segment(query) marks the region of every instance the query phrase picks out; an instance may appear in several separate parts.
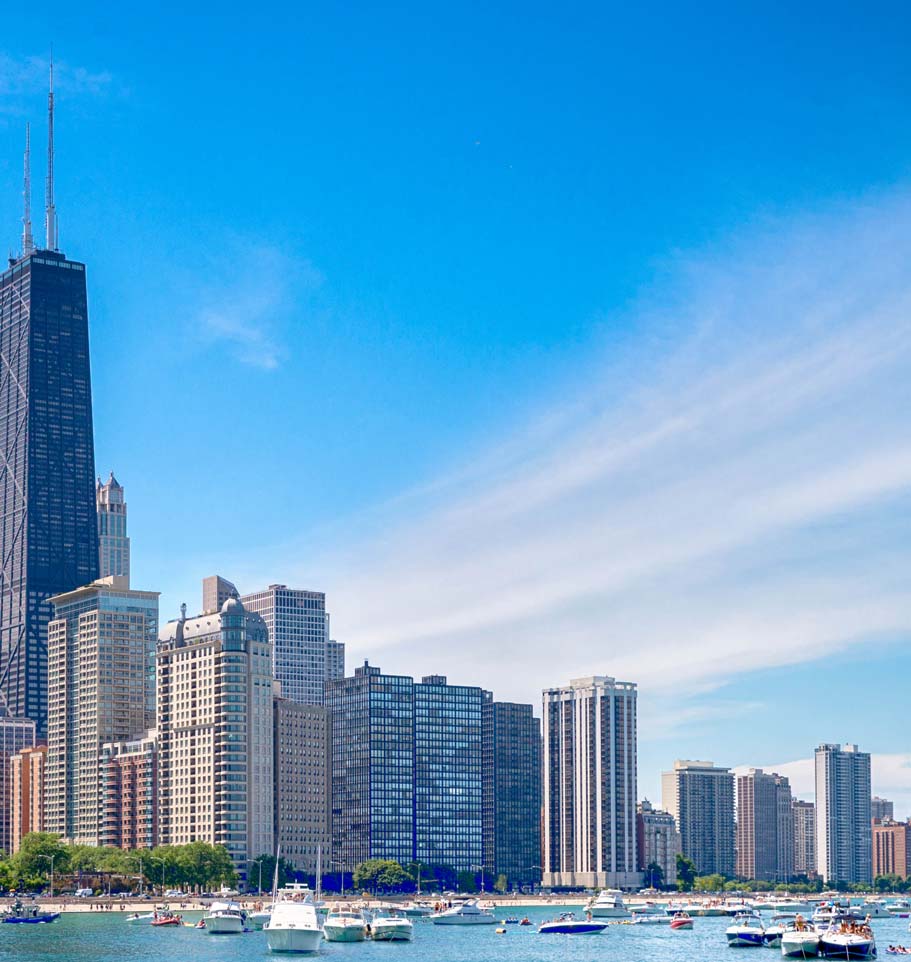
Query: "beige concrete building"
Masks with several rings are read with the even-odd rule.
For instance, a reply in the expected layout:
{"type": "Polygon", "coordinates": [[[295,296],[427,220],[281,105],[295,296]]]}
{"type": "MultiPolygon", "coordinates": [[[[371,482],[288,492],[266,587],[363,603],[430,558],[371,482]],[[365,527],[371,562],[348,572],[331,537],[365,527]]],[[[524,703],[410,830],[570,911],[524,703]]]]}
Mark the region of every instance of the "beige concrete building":
{"type": "Polygon", "coordinates": [[[873,821],[872,834],[873,876],[884,875],[895,875],[906,880],[911,873],[911,826],[906,822],[897,822],[891,819],[878,819],[873,821]]]}
{"type": "Polygon", "coordinates": [[[281,846],[281,855],[302,872],[315,873],[317,865],[317,851],[321,848],[323,865],[331,869],[331,811],[330,724],[328,710],[320,706],[299,704],[277,696],[274,700],[274,810],[275,842],[281,846]]]}
{"type": "Polygon", "coordinates": [[[662,804],[664,809],[674,816],[682,840],[683,854],[694,861],[699,874],[719,873],[728,876],[734,875],[735,851],[734,791],[734,777],[729,768],[715,767],[711,761],[677,760],[672,771],[662,773],[662,804]]]}
{"type": "Polygon", "coordinates": [[[273,851],[273,725],[271,648],[265,623],[234,597],[225,600],[220,611],[187,619],[184,606],[180,619],[168,623],[160,633],[157,657],[157,693],[160,779],[160,839],[162,844],[184,844],[198,840],[225,846],[240,873],[245,875],[250,860],[273,851]]]}
{"type": "Polygon", "coordinates": [[[636,822],[637,778],[637,685],[599,676],[572,680],[569,685],[543,691],[543,885],[638,888],[642,877],[637,868],[636,822]]]}
{"type": "Polygon", "coordinates": [[[737,776],[736,873],[738,877],[749,880],[786,881],[793,875],[794,837],[791,790],[788,778],[772,773],[766,773],[759,769],[753,769],[737,776]]]}
{"type": "Polygon", "coordinates": [[[22,749],[19,753],[10,758],[11,803],[10,808],[10,852],[14,853],[19,850],[21,839],[30,832],[41,832],[45,830],[44,815],[46,764],[47,746],[37,746],[22,749]]]}
{"type": "Polygon", "coordinates": [[[101,774],[102,746],[107,742],[125,741],[151,727],[154,701],[152,670],[158,623],[158,592],[130,590],[126,576],[110,576],[78,589],[51,598],[56,613],[48,628],[48,742],[45,829],[77,844],[101,845],[103,813],[103,788],[101,774]]]}
{"type": "Polygon", "coordinates": [[[655,809],[646,798],[637,807],[637,836],[638,868],[644,872],[643,882],[647,886],[654,886],[660,881],[649,874],[649,866],[655,864],[661,868],[663,885],[673,887],[677,879],[676,856],[682,853],[681,838],[673,816],[668,813],[655,809]]]}
{"type": "Polygon", "coordinates": [[[794,875],[816,876],[816,810],[813,802],[794,799],[792,803],[792,816],[794,831],[794,875]]]}

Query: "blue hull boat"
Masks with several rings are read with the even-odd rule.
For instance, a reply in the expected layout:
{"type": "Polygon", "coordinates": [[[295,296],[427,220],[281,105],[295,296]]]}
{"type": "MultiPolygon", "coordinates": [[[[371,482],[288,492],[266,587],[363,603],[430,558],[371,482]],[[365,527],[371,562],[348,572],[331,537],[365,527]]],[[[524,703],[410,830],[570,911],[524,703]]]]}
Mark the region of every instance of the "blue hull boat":
{"type": "Polygon", "coordinates": [[[1,921],[5,924],[46,924],[54,921],[59,918],[60,913],[48,913],[29,917],[15,916],[3,917],[1,921]]]}

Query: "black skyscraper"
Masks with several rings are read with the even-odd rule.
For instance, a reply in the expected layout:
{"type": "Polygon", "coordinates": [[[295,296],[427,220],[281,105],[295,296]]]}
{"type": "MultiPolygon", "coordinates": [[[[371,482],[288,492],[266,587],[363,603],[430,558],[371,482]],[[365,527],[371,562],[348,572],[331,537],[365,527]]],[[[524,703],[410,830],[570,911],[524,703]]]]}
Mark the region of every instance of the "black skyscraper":
{"type": "Polygon", "coordinates": [[[85,267],[52,250],[33,250],[0,275],[0,696],[9,714],[29,717],[37,723],[39,738],[45,734],[47,715],[47,623],[53,614],[47,598],[91,582],[98,577],[98,540],[95,501],[93,435],[85,267]]]}

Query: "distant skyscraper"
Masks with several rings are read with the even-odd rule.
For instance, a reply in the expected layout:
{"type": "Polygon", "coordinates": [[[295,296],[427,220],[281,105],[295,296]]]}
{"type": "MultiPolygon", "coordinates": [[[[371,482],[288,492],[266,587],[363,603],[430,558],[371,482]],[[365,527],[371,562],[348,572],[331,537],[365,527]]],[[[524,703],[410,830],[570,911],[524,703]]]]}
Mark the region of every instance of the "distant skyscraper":
{"type": "Polygon", "coordinates": [[[891,819],[880,819],[874,821],[872,828],[872,838],[873,876],[896,875],[906,880],[911,874],[911,824],[904,822],[897,822],[891,819]]]}
{"type": "Polygon", "coordinates": [[[91,582],[98,576],[98,542],[94,486],[94,460],[85,267],[56,251],[36,251],[20,259],[0,275],[0,353],[5,358],[0,384],[0,553],[0,695],[10,714],[35,720],[39,737],[45,736],[47,708],[47,624],[53,614],[49,597],[91,582]]]}
{"type": "Polygon", "coordinates": [[[325,609],[325,593],[294,589],[275,584],[262,591],[243,595],[241,600],[247,609],[260,615],[267,624],[273,652],[273,669],[275,679],[281,683],[281,696],[301,704],[324,705],[326,680],[344,675],[344,646],[329,639],[329,616],[325,609]]]}
{"type": "Polygon", "coordinates": [[[7,718],[0,717],[0,850],[9,853],[11,849],[12,794],[11,785],[11,758],[23,750],[31,748],[36,745],[36,723],[29,719],[7,718]]]}
{"type": "Polygon", "coordinates": [[[43,832],[45,828],[44,818],[45,796],[45,780],[47,749],[45,745],[28,748],[24,748],[10,759],[11,791],[10,852],[14,853],[19,850],[22,837],[31,832],[43,832]]]}
{"type": "Polygon", "coordinates": [[[681,835],[683,854],[694,861],[699,875],[718,873],[733,877],[735,861],[734,777],[728,768],[718,768],[710,761],[686,761],[675,761],[674,770],[662,774],[662,806],[674,816],[681,835]]]}
{"type": "Polygon", "coordinates": [[[550,886],[587,886],[628,887],[638,885],[642,877],[637,868],[636,837],[637,763],[637,696],[636,685],[598,676],[572,680],[569,685],[543,691],[543,799],[544,805],[543,884],[550,886]]]}
{"type": "Polygon", "coordinates": [[[816,811],[814,803],[795,799],[792,802],[792,815],[794,830],[794,875],[816,876],[816,811]]]}
{"type": "Polygon", "coordinates": [[[496,702],[485,692],[482,714],[482,771],[483,863],[489,876],[495,880],[499,874],[505,875],[509,884],[529,885],[540,881],[541,835],[540,821],[541,803],[541,736],[539,720],[534,717],[532,705],[496,702]]]}
{"type": "Polygon", "coordinates": [[[876,796],[871,799],[871,818],[874,820],[894,820],[894,805],[892,801],[876,796]]]}
{"type": "Polygon", "coordinates": [[[153,720],[154,691],[150,671],[158,626],[158,592],[129,590],[124,576],[113,576],[52,598],[56,613],[48,628],[49,698],[46,821],[47,830],[79,844],[99,845],[103,836],[104,792],[101,764],[104,743],[126,741],[145,731],[153,720]]]}
{"type": "Polygon", "coordinates": [[[742,879],[786,882],[793,873],[794,849],[794,835],[791,792],[788,779],[779,775],[765,773],[760,769],[751,769],[748,773],[737,776],[736,867],[736,874],[742,879]]]}
{"type": "Polygon", "coordinates": [[[817,852],[817,871],[826,884],[840,883],[872,882],[871,792],[870,754],[859,751],[856,745],[846,745],[822,744],[816,749],[815,760],[817,852]]]}
{"type": "Polygon", "coordinates": [[[676,858],[682,851],[681,838],[673,816],[666,812],[655,810],[647,799],[637,805],[637,849],[638,867],[644,874],[644,883],[650,887],[662,882],[666,886],[673,886],[677,880],[676,858]],[[661,879],[651,877],[648,870],[651,864],[659,865],[663,874],[661,879]]]}
{"type": "Polygon", "coordinates": [[[303,872],[315,874],[320,850],[325,870],[332,871],[331,831],[330,724],[328,710],[320,706],[302,705],[277,696],[273,701],[274,735],[274,809],[275,847],[280,845],[282,857],[303,872]]]}
{"type": "Polygon", "coordinates": [[[126,741],[104,743],[101,752],[102,825],[99,844],[127,849],[150,849],[158,845],[158,765],[157,734],[154,729],[126,741]]]}
{"type": "Polygon", "coordinates": [[[379,668],[366,664],[356,669],[354,676],[329,682],[326,691],[326,706],[331,713],[332,791],[332,850],[341,870],[352,872],[357,864],[371,858],[393,859],[405,864],[414,858],[415,740],[414,683],[411,677],[383,675],[379,668]]]}
{"type": "Polygon", "coordinates": [[[162,844],[180,845],[199,840],[225,846],[239,872],[246,877],[250,860],[273,851],[273,696],[270,643],[264,621],[234,597],[224,601],[221,611],[169,622],[159,634],[157,692],[159,755],[159,832],[162,844]]]}
{"type": "Polygon", "coordinates": [[[96,486],[96,504],[99,540],[99,567],[100,577],[115,576],[124,576],[129,584],[130,572],[130,541],[127,535],[127,507],[124,497],[124,490],[111,472],[108,482],[102,483],[99,477],[96,486]]]}
{"type": "Polygon", "coordinates": [[[202,614],[219,613],[225,601],[233,597],[238,597],[239,593],[234,584],[218,575],[203,578],[203,597],[202,614]]]}

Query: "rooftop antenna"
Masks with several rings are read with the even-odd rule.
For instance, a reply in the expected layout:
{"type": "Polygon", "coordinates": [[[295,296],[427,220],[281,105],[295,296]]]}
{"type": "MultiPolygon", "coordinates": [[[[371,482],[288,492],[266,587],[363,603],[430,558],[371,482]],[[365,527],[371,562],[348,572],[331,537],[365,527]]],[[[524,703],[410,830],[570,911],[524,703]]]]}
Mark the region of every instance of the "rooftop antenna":
{"type": "Polygon", "coordinates": [[[54,126],[53,56],[51,53],[50,68],[50,78],[48,100],[48,165],[46,187],[46,249],[53,251],[57,249],[57,221],[54,200],[54,126]]]}
{"type": "Polygon", "coordinates": [[[32,232],[31,213],[30,149],[30,124],[26,122],[26,140],[24,158],[24,187],[23,191],[24,203],[23,230],[23,256],[28,256],[34,249],[34,244],[32,232]]]}

